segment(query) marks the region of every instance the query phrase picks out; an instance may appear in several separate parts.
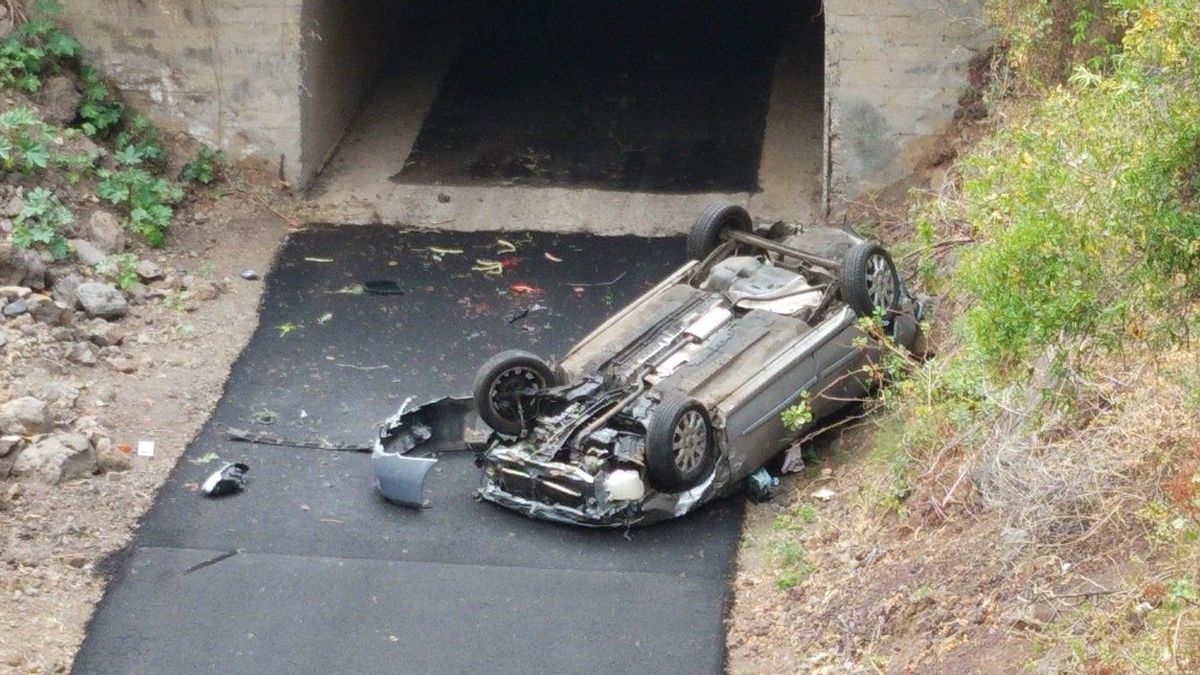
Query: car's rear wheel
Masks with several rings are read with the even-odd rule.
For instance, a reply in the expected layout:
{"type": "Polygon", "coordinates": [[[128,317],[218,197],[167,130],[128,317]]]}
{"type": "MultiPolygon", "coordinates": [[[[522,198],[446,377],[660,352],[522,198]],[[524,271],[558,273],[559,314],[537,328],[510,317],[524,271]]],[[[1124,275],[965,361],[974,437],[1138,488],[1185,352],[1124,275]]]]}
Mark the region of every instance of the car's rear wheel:
{"type": "Polygon", "coordinates": [[[728,228],[749,233],[752,229],[752,221],[746,209],[740,205],[723,201],[718,201],[708,205],[696,220],[689,234],[687,242],[687,252],[689,259],[703,260],[722,243],[721,233],[728,228]]]}
{"type": "Polygon", "coordinates": [[[658,404],[647,427],[646,446],[646,460],[648,477],[652,485],[660,490],[674,492],[691,488],[711,472],[716,458],[715,439],[709,416],[703,405],[693,399],[669,397],[658,404]]]}
{"type": "Polygon", "coordinates": [[[898,308],[901,290],[900,279],[893,261],[886,249],[876,243],[860,243],[851,248],[845,256],[839,277],[842,298],[859,316],[871,316],[881,312],[886,319],[898,308]]]}
{"type": "Polygon", "coordinates": [[[492,357],[480,367],[473,385],[473,398],[481,419],[499,433],[511,436],[519,435],[533,418],[535,412],[526,405],[530,396],[538,391],[559,384],[556,374],[545,361],[536,355],[522,350],[508,350],[492,357]]]}

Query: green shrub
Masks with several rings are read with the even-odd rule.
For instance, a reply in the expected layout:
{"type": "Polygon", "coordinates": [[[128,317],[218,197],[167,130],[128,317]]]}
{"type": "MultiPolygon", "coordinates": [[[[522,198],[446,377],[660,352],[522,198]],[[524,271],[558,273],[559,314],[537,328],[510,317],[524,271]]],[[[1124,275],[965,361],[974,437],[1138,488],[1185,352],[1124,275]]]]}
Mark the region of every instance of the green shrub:
{"type": "Polygon", "coordinates": [[[30,92],[40,91],[45,75],[57,72],[64,63],[72,62],[80,56],[81,46],[75,39],[58,27],[52,19],[63,11],[59,3],[42,0],[34,5],[32,18],[0,42],[0,87],[15,87],[30,92]]]}
{"type": "Polygon", "coordinates": [[[140,281],[137,271],[139,261],[137,255],[130,253],[122,253],[105,257],[96,267],[97,274],[115,283],[122,290],[128,290],[140,281]]]}
{"type": "Polygon", "coordinates": [[[101,180],[98,189],[99,196],[113,204],[125,208],[128,213],[127,228],[141,236],[151,245],[157,247],[165,244],[165,235],[173,215],[173,208],[184,196],[181,187],[164,178],[156,176],[137,166],[127,166],[114,171],[102,169],[99,174],[101,180]]]}
{"type": "Polygon", "coordinates": [[[1110,56],[1106,73],[1079,66],[1070,82],[984,142],[964,165],[963,197],[976,237],[984,242],[967,255],[957,279],[977,301],[965,316],[968,338],[993,363],[1010,362],[1061,338],[1087,340],[1106,348],[1118,348],[1125,338],[1145,336],[1147,312],[1161,310],[1169,314],[1186,306],[1200,289],[1200,47],[1200,23],[1193,0],[1119,0],[1109,5],[1128,24],[1120,52],[1110,56]]]}
{"type": "Polygon", "coordinates": [[[22,209],[15,219],[12,240],[15,245],[21,248],[33,248],[44,247],[56,260],[65,257],[70,251],[69,243],[61,231],[75,222],[73,215],[52,192],[40,186],[25,194],[22,209]]]}
{"type": "Polygon", "coordinates": [[[157,129],[148,118],[136,114],[114,138],[113,144],[116,149],[114,159],[120,164],[127,166],[143,165],[157,173],[161,173],[166,168],[167,153],[162,143],[157,129]]]}
{"type": "Polygon", "coordinates": [[[22,106],[0,113],[0,171],[6,172],[19,171],[26,174],[32,174],[48,167],[50,159],[50,150],[47,142],[52,133],[50,127],[43,122],[31,108],[22,106]]]}
{"type": "Polygon", "coordinates": [[[80,127],[86,135],[96,138],[106,138],[118,127],[124,115],[124,106],[97,70],[93,67],[85,65],[80,68],[83,86],[83,95],[78,110],[81,122],[80,127]]]}
{"type": "Polygon", "coordinates": [[[194,157],[182,167],[180,174],[180,180],[185,183],[194,184],[211,185],[219,178],[222,167],[225,162],[225,156],[223,152],[201,144],[194,157]]]}

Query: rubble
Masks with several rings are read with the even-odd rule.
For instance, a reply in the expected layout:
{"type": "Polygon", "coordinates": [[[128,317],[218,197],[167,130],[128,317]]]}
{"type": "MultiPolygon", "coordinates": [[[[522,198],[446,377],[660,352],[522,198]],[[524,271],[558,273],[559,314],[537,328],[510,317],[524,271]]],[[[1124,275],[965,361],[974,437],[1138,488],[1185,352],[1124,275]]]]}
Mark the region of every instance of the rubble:
{"type": "Polygon", "coordinates": [[[78,88],[74,79],[64,74],[51,77],[44,82],[39,97],[39,102],[42,109],[42,113],[47,122],[51,122],[60,125],[65,125],[71,122],[76,118],[79,105],[82,99],[82,95],[78,88]]]}
{"type": "Polygon", "coordinates": [[[90,266],[96,266],[108,256],[89,241],[82,239],[76,239],[71,241],[76,257],[83,263],[90,266]]]}
{"type": "Polygon", "coordinates": [[[98,250],[106,254],[118,254],[125,250],[127,240],[125,231],[116,216],[106,211],[98,210],[90,216],[83,230],[83,236],[98,250]]]}
{"type": "Polygon", "coordinates": [[[127,302],[121,292],[111,285],[100,282],[87,282],[79,285],[76,291],[79,305],[91,317],[98,317],[108,319],[124,316],[127,312],[127,302]]]}
{"type": "Polygon", "coordinates": [[[84,435],[76,433],[65,433],[52,436],[44,437],[23,450],[13,465],[13,474],[20,476],[31,476],[50,484],[85,478],[96,473],[98,464],[95,452],[91,444],[84,435]]]}
{"type": "Polygon", "coordinates": [[[49,408],[46,403],[33,397],[25,396],[10,401],[0,406],[0,432],[28,436],[45,433],[53,429],[53,419],[49,408]]]}
{"type": "Polygon", "coordinates": [[[162,279],[165,275],[161,267],[152,261],[147,260],[143,260],[138,263],[136,271],[138,277],[144,282],[149,282],[162,279]]]}
{"type": "Polygon", "coordinates": [[[95,348],[90,343],[84,342],[74,343],[68,352],[67,359],[72,362],[89,367],[94,367],[97,363],[97,356],[95,348]]]}

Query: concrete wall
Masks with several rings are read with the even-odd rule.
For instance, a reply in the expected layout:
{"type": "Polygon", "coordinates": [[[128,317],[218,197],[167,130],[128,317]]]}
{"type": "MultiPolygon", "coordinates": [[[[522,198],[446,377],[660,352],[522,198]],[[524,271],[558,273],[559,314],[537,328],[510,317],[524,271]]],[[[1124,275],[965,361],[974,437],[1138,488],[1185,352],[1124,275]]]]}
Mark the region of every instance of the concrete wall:
{"type": "Polygon", "coordinates": [[[909,176],[940,137],[951,127],[960,96],[968,88],[969,62],[992,42],[992,35],[982,19],[982,0],[825,0],[826,40],[826,203],[834,212],[846,201],[888,186],[909,176]]]}
{"type": "Polygon", "coordinates": [[[66,0],[67,25],[89,49],[89,55],[126,90],[128,99],[164,126],[184,129],[229,151],[233,157],[258,155],[274,161],[283,156],[287,177],[298,177],[301,159],[301,131],[300,92],[302,60],[300,50],[301,23],[300,0],[66,0]]]}
{"type": "Polygon", "coordinates": [[[301,94],[302,148],[301,183],[307,184],[324,165],[342,137],[365,92],[387,59],[392,28],[403,20],[403,4],[386,0],[305,0],[302,14],[303,36],[303,90],[301,94]]]}

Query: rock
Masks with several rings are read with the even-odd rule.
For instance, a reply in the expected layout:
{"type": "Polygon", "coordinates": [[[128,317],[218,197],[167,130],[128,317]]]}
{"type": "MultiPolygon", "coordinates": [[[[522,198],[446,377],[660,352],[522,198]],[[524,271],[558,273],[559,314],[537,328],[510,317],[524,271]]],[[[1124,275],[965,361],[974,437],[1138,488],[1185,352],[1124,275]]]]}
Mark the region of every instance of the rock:
{"type": "Polygon", "coordinates": [[[81,239],[76,239],[71,241],[75,253],[80,262],[90,266],[95,266],[105,259],[107,255],[97,247],[87,240],[81,239]]]}
{"type": "Polygon", "coordinates": [[[437,201],[440,203],[449,203],[451,200],[451,196],[443,192],[437,195],[437,201]]]}
{"type": "Polygon", "coordinates": [[[240,275],[244,280],[253,281],[259,279],[258,273],[251,269],[246,269],[241,272],[240,275]]]}
{"type": "Polygon", "coordinates": [[[106,321],[102,319],[95,319],[89,326],[86,333],[89,340],[94,344],[100,347],[108,347],[120,345],[125,338],[125,331],[115,324],[106,321]]]}
{"type": "Polygon", "coordinates": [[[218,283],[209,281],[200,282],[194,287],[193,292],[195,298],[200,301],[209,301],[214,300],[219,297],[222,291],[221,287],[218,283]]]}
{"type": "Polygon", "coordinates": [[[95,450],[98,466],[103,472],[118,472],[130,470],[132,464],[130,457],[116,448],[114,443],[109,438],[100,438],[95,445],[95,450]]]}
{"type": "Polygon", "coordinates": [[[164,273],[160,266],[153,262],[148,260],[143,260],[138,263],[136,272],[139,278],[144,282],[150,282],[164,278],[164,273]]]}
{"type": "Polygon", "coordinates": [[[46,296],[40,295],[32,295],[27,301],[29,313],[39,322],[52,326],[62,326],[70,323],[74,316],[73,309],[46,296]]]}
{"type": "Polygon", "coordinates": [[[26,298],[33,292],[29,288],[18,286],[0,286],[0,299],[6,302],[11,302],[20,299],[26,298]]]}
{"type": "Polygon", "coordinates": [[[28,302],[22,299],[6,304],[0,312],[6,317],[15,317],[28,313],[28,302]]]}
{"type": "Polygon", "coordinates": [[[95,366],[97,362],[97,357],[95,349],[90,343],[82,342],[73,344],[67,355],[67,359],[72,362],[89,367],[95,366]]]}
{"type": "Polygon", "coordinates": [[[0,436],[0,458],[6,457],[14,451],[20,448],[23,442],[23,438],[21,436],[13,435],[8,435],[4,436],[0,436]]]}
{"type": "Polygon", "coordinates": [[[56,380],[50,380],[35,389],[36,397],[54,406],[68,409],[72,408],[79,395],[79,390],[68,383],[56,380]]]}
{"type": "Polygon", "coordinates": [[[87,282],[79,285],[76,291],[79,305],[90,317],[98,317],[108,319],[117,318],[125,315],[128,311],[126,299],[116,288],[108,284],[99,282],[87,282]]]}
{"type": "Polygon", "coordinates": [[[53,427],[53,419],[49,408],[46,403],[33,397],[25,396],[10,401],[0,406],[0,432],[28,436],[49,432],[53,427]]]}
{"type": "Polygon", "coordinates": [[[46,80],[38,97],[46,121],[62,126],[67,125],[75,120],[78,114],[78,108],[82,99],[82,95],[73,79],[65,75],[57,75],[46,80]]]}
{"type": "Polygon", "coordinates": [[[98,464],[95,452],[85,436],[78,434],[68,433],[44,438],[25,449],[17,458],[12,468],[14,474],[33,476],[47,483],[54,484],[68,480],[76,480],[89,477],[97,471],[98,464]]]}
{"type": "Polygon", "coordinates": [[[33,250],[13,250],[11,245],[0,244],[0,284],[8,286],[21,286],[36,290],[44,290],[46,286],[46,267],[40,256],[33,250]]]}
{"type": "Polygon", "coordinates": [[[131,360],[123,356],[115,356],[104,359],[105,364],[116,372],[127,374],[133,373],[137,371],[137,365],[131,360]]]}
{"type": "Polygon", "coordinates": [[[10,186],[0,186],[0,217],[9,218],[15,218],[24,209],[23,188],[10,186]]]}
{"type": "Polygon", "coordinates": [[[84,281],[82,276],[75,272],[70,272],[60,277],[56,278],[52,287],[52,297],[57,301],[62,303],[68,307],[75,307],[77,303],[76,292],[79,285],[84,281]]]}
{"type": "Polygon", "coordinates": [[[94,247],[106,254],[118,254],[125,250],[127,241],[125,231],[117,217],[107,211],[99,210],[91,214],[86,224],[84,232],[87,239],[94,247]]]}

